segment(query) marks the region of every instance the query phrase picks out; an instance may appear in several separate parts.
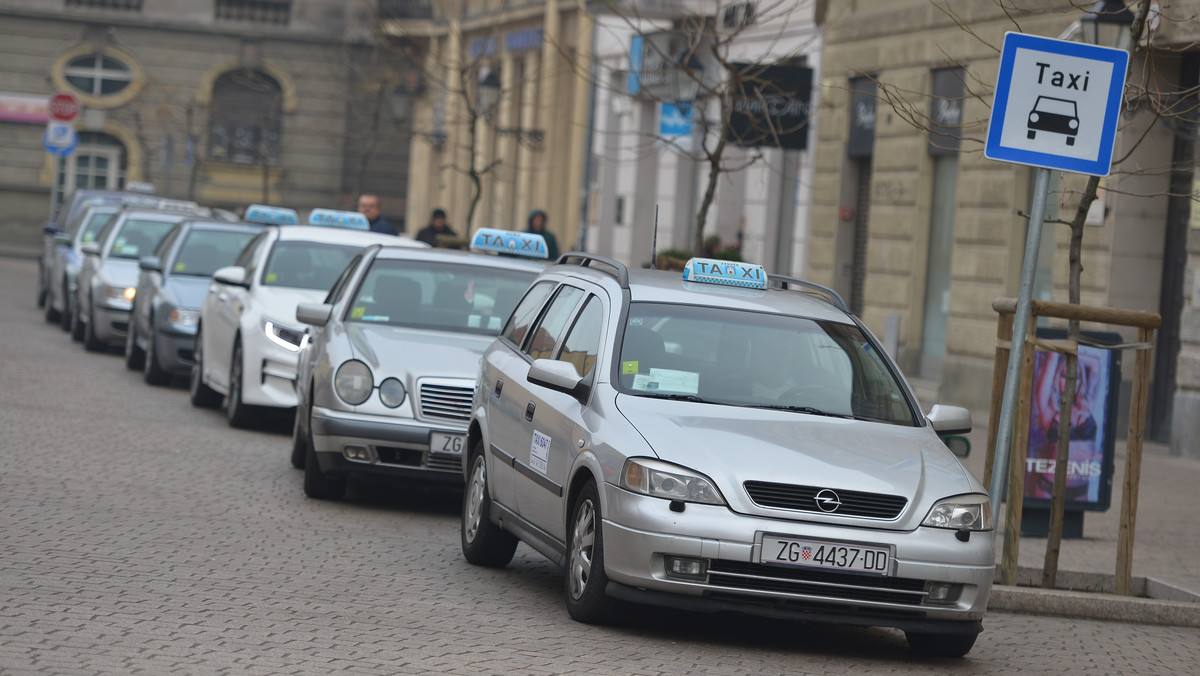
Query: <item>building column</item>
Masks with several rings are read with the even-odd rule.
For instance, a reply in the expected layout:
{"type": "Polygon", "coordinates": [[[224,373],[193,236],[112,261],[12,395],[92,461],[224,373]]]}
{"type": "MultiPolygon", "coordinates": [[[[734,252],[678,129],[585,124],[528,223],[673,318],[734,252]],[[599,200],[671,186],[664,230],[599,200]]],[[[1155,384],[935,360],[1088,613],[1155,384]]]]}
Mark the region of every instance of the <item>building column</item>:
{"type": "MultiPolygon", "coordinates": [[[[524,229],[525,217],[532,207],[534,196],[534,188],[539,156],[529,149],[528,145],[523,143],[517,147],[517,188],[513,229],[524,229]]],[[[520,93],[520,130],[535,130],[537,119],[539,72],[539,54],[535,50],[525,54],[520,93]]]]}
{"type": "Polygon", "coordinates": [[[571,109],[570,125],[567,131],[569,135],[569,148],[564,212],[555,219],[561,224],[559,238],[561,252],[577,248],[579,235],[586,222],[587,215],[582,213],[582,196],[589,187],[584,185],[587,161],[590,108],[589,103],[592,90],[591,67],[594,32],[594,18],[587,13],[582,0],[577,0],[576,25],[576,45],[573,78],[573,99],[571,109]]]}

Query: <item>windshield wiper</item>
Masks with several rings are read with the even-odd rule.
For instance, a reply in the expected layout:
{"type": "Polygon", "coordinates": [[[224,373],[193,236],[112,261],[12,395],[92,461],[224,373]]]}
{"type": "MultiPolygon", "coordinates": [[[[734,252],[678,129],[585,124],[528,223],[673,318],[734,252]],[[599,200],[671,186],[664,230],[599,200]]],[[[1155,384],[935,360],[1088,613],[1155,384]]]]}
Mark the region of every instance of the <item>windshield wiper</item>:
{"type": "Polygon", "coordinates": [[[773,410],[780,410],[804,413],[814,415],[847,419],[853,419],[853,415],[840,414],[822,410],[811,406],[775,404],[748,404],[745,406],[749,407],[773,410]]]}
{"type": "Polygon", "coordinates": [[[716,403],[691,394],[665,393],[655,393],[639,392],[637,396],[661,399],[680,400],[699,403],[716,403]]]}

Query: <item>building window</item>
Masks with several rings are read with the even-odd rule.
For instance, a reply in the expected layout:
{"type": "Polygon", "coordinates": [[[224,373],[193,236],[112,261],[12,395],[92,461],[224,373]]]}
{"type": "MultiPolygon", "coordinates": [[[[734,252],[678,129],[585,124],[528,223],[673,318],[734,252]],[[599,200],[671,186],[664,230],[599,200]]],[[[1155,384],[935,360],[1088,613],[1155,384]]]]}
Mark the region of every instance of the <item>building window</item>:
{"type": "Polygon", "coordinates": [[[282,25],[288,25],[290,18],[291,0],[215,0],[215,19],[282,25]]]}
{"type": "Polygon", "coordinates": [[[427,19],[432,17],[432,9],[430,0],[379,0],[378,5],[379,18],[385,20],[396,20],[427,19]]]}
{"type": "Polygon", "coordinates": [[[276,80],[259,71],[244,69],[225,73],[214,82],[210,118],[209,159],[240,164],[275,164],[279,161],[282,95],[280,86],[276,80]]]}
{"type": "Polygon", "coordinates": [[[66,81],[69,85],[84,94],[97,97],[108,96],[121,92],[129,86],[133,77],[131,69],[128,65],[113,56],[96,53],[70,59],[63,70],[66,81]]]}
{"type": "Polygon", "coordinates": [[[133,11],[138,12],[142,11],[143,0],[65,0],[66,7],[74,7],[104,9],[133,11]]]}

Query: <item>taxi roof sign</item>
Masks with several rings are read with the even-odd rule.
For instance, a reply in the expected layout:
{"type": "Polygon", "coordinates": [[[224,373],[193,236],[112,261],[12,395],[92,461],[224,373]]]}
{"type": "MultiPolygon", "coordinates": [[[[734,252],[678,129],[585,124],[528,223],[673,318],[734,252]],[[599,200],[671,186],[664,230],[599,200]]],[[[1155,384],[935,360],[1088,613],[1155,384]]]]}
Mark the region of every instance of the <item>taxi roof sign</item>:
{"type": "Polygon", "coordinates": [[[754,289],[767,289],[767,274],[763,266],[757,264],[702,258],[689,259],[683,270],[683,280],[688,281],[754,289]]]}
{"type": "Polygon", "coordinates": [[[369,223],[364,215],[358,212],[327,209],[313,209],[310,213],[308,219],[308,225],[334,227],[362,230],[369,230],[369,223]]]}
{"type": "Polygon", "coordinates": [[[243,221],[250,223],[258,223],[270,225],[294,225],[298,223],[298,214],[294,209],[258,204],[252,204],[247,207],[243,221]]]}
{"type": "Polygon", "coordinates": [[[480,228],[473,236],[470,245],[471,251],[481,251],[544,259],[548,257],[548,251],[544,238],[540,235],[533,233],[523,233],[491,228],[480,228]]]}

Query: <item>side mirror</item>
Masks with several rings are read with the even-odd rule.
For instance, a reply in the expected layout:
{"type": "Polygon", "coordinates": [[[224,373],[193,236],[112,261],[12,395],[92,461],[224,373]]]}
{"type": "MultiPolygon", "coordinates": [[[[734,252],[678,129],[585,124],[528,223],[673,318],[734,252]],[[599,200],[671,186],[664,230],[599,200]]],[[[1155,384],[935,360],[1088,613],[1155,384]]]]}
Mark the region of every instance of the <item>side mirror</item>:
{"type": "Polygon", "coordinates": [[[51,221],[44,222],[43,229],[42,229],[44,234],[55,235],[59,233],[58,229],[55,222],[51,221]]]}
{"type": "Polygon", "coordinates": [[[228,266],[219,269],[214,272],[212,276],[213,281],[217,283],[229,286],[235,286],[243,288],[249,288],[249,283],[246,279],[246,269],[240,266],[228,266]]]}
{"type": "Polygon", "coordinates": [[[320,303],[301,303],[297,305],[295,317],[296,316],[297,321],[319,327],[323,327],[328,323],[333,309],[332,305],[320,303]]]}
{"type": "Polygon", "coordinates": [[[67,233],[59,231],[55,231],[53,234],[54,241],[58,244],[65,245],[71,245],[71,236],[67,233]]]}
{"type": "Polygon", "coordinates": [[[162,263],[159,257],[155,256],[146,256],[139,259],[139,268],[144,271],[151,272],[157,272],[161,273],[163,270],[162,263]]]}
{"type": "Polygon", "coordinates": [[[95,243],[90,243],[82,246],[80,250],[82,254],[87,255],[100,255],[101,252],[99,244],[95,243]]]}
{"type": "Polygon", "coordinates": [[[928,414],[928,418],[934,429],[940,436],[968,434],[972,428],[972,422],[970,412],[966,409],[961,407],[941,405],[934,405],[928,414]]]}
{"type": "Polygon", "coordinates": [[[539,385],[577,397],[581,394],[583,377],[580,376],[573,365],[567,362],[548,359],[537,359],[532,364],[527,375],[527,380],[531,383],[539,385]]]}

